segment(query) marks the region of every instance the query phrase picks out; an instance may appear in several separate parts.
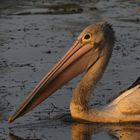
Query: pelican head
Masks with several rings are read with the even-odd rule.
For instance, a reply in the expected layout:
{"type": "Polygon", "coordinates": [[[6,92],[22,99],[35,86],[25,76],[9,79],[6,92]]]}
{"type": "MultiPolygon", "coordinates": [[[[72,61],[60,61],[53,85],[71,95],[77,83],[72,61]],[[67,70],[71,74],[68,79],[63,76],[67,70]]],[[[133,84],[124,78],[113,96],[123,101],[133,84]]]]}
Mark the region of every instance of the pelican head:
{"type": "Polygon", "coordinates": [[[17,118],[32,110],[34,108],[47,98],[64,84],[80,74],[84,72],[87,73],[91,68],[94,69],[95,64],[99,62],[103,57],[107,57],[106,58],[105,64],[106,62],[106,65],[110,57],[111,56],[115,38],[113,29],[112,29],[111,25],[106,22],[98,22],[96,23],[91,25],[85,28],[80,34],[72,46],[65,55],[61,58],[57,64],[53,66],[53,67],[42,79],[29,94],[25,99],[21,105],[14,114],[10,117],[8,121],[12,122],[17,118]]]}

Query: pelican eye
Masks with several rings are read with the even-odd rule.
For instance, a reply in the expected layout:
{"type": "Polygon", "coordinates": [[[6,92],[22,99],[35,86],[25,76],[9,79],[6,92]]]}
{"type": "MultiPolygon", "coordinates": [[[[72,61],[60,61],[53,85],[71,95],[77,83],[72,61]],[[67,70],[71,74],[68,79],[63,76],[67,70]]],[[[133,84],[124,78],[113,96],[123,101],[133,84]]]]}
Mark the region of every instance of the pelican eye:
{"type": "Polygon", "coordinates": [[[90,42],[91,40],[91,34],[89,33],[87,33],[83,36],[82,41],[85,42],[90,42]]]}

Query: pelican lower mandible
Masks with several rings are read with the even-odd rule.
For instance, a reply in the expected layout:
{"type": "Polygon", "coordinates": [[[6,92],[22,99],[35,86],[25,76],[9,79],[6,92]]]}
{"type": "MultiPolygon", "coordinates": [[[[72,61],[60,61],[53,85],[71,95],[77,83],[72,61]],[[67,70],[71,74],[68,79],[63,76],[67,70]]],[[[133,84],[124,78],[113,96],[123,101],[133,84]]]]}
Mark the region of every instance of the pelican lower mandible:
{"type": "Polygon", "coordinates": [[[70,110],[72,118],[77,120],[81,120],[93,122],[106,123],[133,122],[140,122],[140,78],[138,78],[136,82],[129,88],[123,92],[117,98],[113,100],[108,104],[104,106],[97,108],[96,107],[92,108],[89,107],[89,102],[91,94],[91,91],[95,86],[100,79],[105,70],[111,56],[113,48],[115,41],[115,34],[111,25],[106,22],[97,22],[85,28],[80,34],[76,40],[73,45],[63,57],[59,61],[43,78],[35,87],[29,94],[25,99],[21,105],[14,114],[10,117],[8,121],[12,122],[19,117],[30,111],[46,99],[67,82],[82,73],[86,73],[85,74],[74,90],[70,105],[70,110]]]}

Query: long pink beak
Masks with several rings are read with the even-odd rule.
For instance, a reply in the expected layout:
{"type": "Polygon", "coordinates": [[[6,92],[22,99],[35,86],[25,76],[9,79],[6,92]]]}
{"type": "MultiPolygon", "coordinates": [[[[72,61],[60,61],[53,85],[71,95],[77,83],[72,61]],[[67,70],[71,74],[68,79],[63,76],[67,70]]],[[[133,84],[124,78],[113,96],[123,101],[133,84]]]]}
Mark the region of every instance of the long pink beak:
{"type": "Polygon", "coordinates": [[[84,45],[80,43],[81,42],[77,40],[67,53],[63,56],[57,64],[49,71],[37,85],[25,99],[21,105],[14,114],[10,117],[9,116],[8,122],[10,123],[14,121],[17,118],[24,115],[26,113],[30,111],[42,102],[58,89],[68,81],[86,70],[89,64],[90,58],[91,60],[91,55],[93,55],[93,44],[89,43],[84,44],[84,45]]]}

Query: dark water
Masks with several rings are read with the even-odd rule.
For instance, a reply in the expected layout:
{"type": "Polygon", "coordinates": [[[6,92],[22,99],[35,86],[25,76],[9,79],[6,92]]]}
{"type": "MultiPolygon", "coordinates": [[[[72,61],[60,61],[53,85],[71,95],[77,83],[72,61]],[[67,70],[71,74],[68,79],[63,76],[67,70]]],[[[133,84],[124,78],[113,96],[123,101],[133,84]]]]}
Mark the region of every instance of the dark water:
{"type": "Polygon", "coordinates": [[[123,126],[98,126],[94,124],[67,123],[59,120],[51,120],[47,119],[59,114],[65,113],[69,111],[69,104],[72,90],[73,89],[78,79],[75,79],[59,90],[45,102],[39,106],[32,112],[19,119],[12,124],[7,124],[7,119],[10,114],[12,114],[23,99],[49,69],[68,49],[81,30],[88,25],[96,21],[107,21],[112,24],[115,31],[117,40],[115,46],[112,58],[106,71],[102,79],[99,83],[93,97],[92,104],[104,105],[109,98],[111,96],[130,85],[139,75],[140,67],[140,1],[124,0],[104,0],[100,1],[96,0],[78,1],[43,1],[38,2],[34,1],[14,1],[2,0],[0,7],[0,139],[35,139],[49,139],[56,140],[63,139],[67,140],[71,139],[76,140],[86,140],[93,139],[100,140],[104,139],[109,140],[120,139],[127,140],[140,139],[140,127],[127,125],[123,126]]]}

